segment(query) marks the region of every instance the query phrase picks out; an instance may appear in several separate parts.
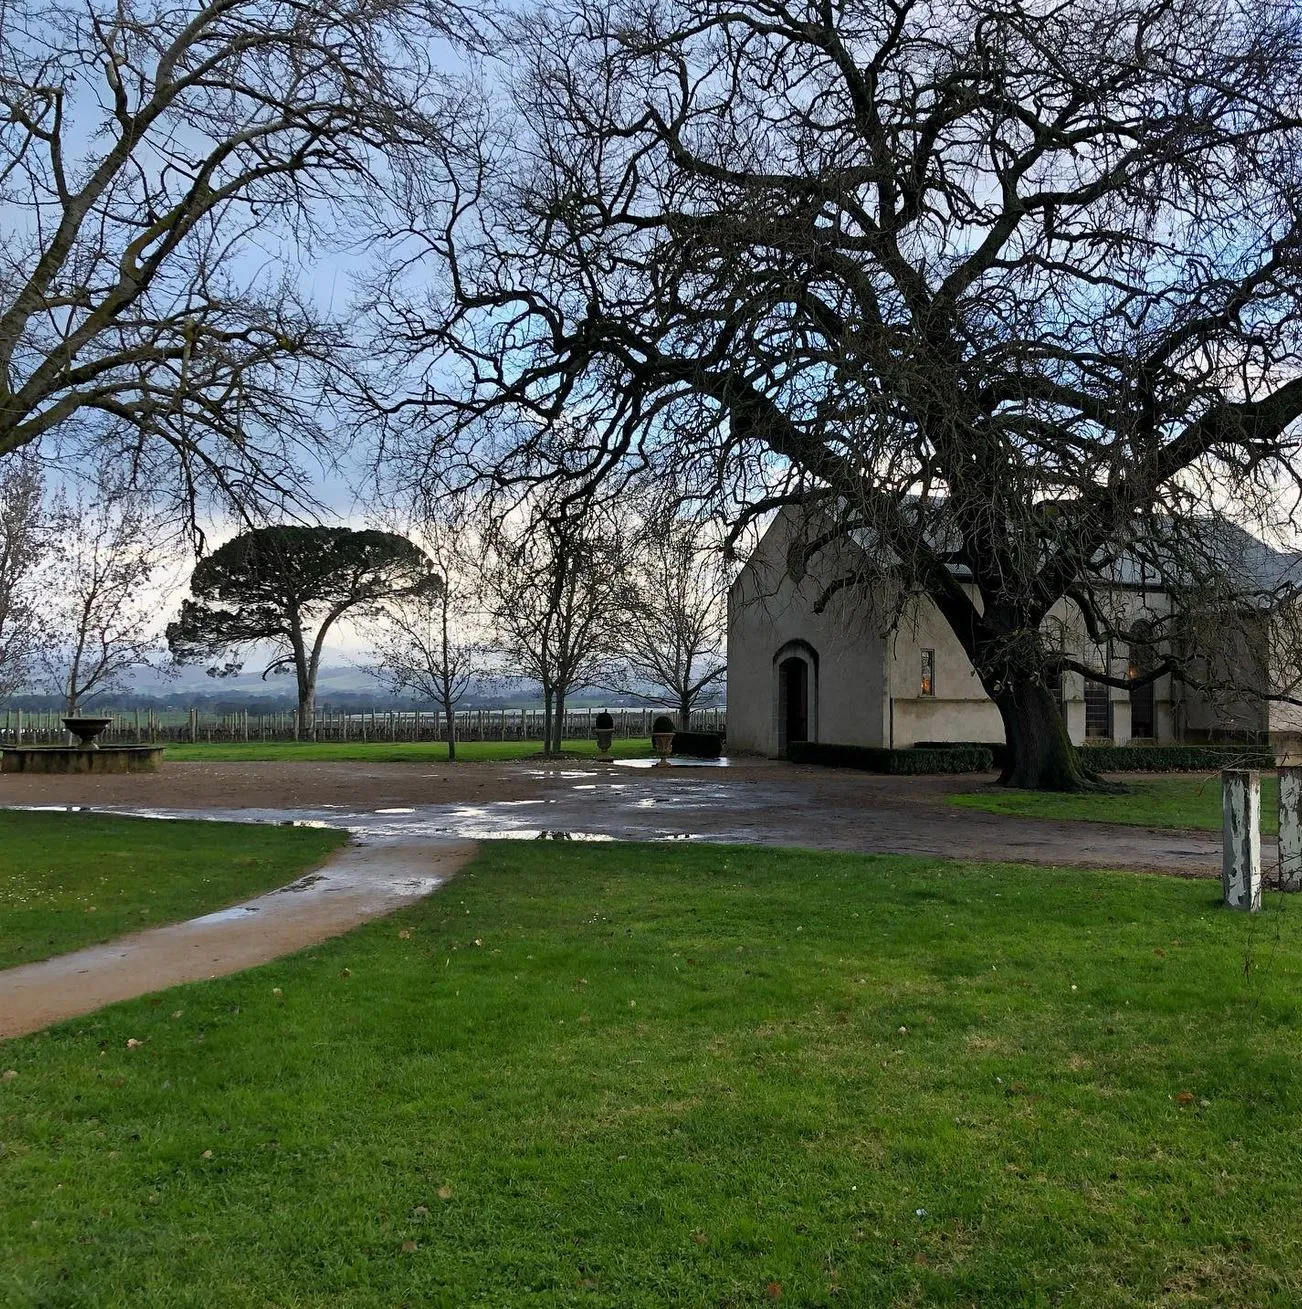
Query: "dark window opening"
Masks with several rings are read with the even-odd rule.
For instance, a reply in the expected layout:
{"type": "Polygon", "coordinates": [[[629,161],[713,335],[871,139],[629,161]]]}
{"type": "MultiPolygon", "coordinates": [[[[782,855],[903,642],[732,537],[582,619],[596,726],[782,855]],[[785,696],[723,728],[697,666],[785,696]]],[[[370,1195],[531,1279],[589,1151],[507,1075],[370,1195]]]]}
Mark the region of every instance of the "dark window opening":
{"type": "Polygon", "coordinates": [[[935,649],[921,649],[920,696],[932,696],[936,695],[935,686],[935,649]]]}

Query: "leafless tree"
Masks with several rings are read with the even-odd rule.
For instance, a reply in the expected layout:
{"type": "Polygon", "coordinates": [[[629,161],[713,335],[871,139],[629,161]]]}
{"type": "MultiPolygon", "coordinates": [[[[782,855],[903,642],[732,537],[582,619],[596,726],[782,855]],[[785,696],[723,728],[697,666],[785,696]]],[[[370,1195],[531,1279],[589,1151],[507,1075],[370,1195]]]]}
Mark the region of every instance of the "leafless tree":
{"type": "Polygon", "coordinates": [[[596,505],[588,510],[543,499],[535,498],[514,514],[494,520],[484,530],[485,551],[480,579],[488,602],[489,618],[505,673],[539,683],[544,703],[544,753],[555,756],[561,752],[566,698],[575,687],[608,681],[619,647],[621,603],[628,563],[627,544],[612,513],[596,505]]]}
{"type": "Polygon", "coordinates": [[[437,138],[438,86],[431,46],[462,22],[457,8],[413,0],[219,0],[162,5],[149,0],[91,0],[87,3],[0,0],[0,207],[7,231],[0,253],[0,457],[28,446],[122,458],[135,474],[189,502],[206,490],[248,499],[300,497],[295,456],[323,436],[305,399],[317,370],[331,365],[344,339],[282,271],[295,257],[313,258],[336,222],[354,226],[371,202],[385,159],[437,138]]]}
{"type": "Polygon", "coordinates": [[[92,493],[84,490],[54,497],[51,515],[51,537],[41,575],[39,662],[48,688],[63,698],[66,712],[74,716],[99,697],[124,689],[126,675],[148,662],[161,648],[161,596],[175,541],[170,540],[161,519],[137,494],[101,486],[92,493]]]}
{"type": "MultiPolygon", "coordinates": [[[[1006,782],[1069,789],[1087,782],[1052,696],[1061,670],[1084,667],[1045,636],[1054,609],[1076,609],[1098,640],[1144,645],[1144,630],[1117,629],[1100,597],[1132,558],[1147,559],[1151,585],[1214,598],[1236,619],[1296,594],[1295,578],[1243,591],[1233,570],[1190,529],[1226,514],[1266,531],[1290,529],[1301,482],[1298,441],[1302,393],[1302,44],[1294,0],[1228,6],[1217,0],[963,0],[943,7],[899,0],[594,2],[558,0],[519,20],[494,115],[469,120],[444,160],[458,184],[452,207],[409,214],[402,269],[378,302],[390,340],[406,340],[431,386],[387,405],[403,426],[389,452],[461,480],[561,479],[588,496],[654,470],[684,497],[726,512],[737,529],[783,504],[808,509],[808,543],[790,562],[798,571],[848,533],[871,543],[857,572],[832,584],[889,611],[925,595],[946,619],[1001,714],[1010,751],[1006,782]],[[437,275],[418,294],[411,231],[421,231],[437,275]],[[589,416],[586,441],[557,440],[558,423],[577,410],[589,416]]],[[[1169,635],[1149,638],[1148,679],[1199,672],[1169,635]]]]}
{"type": "Polygon", "coordinates": [[[28,681],[37,644],[38,625],[32,583],[45,538],[43,527],[43,484],[40,470],[32,459],[21,459],[0,467],[0,698],[7,697],[28,681]]]}
{"type": "Polygon", "coordinates": [[[628,609],[621,646],[626,677],[622,688],[636,692],[647,686],[675,707],[681,729],[689,731],[692,711],[701,698],[718,685],[726,672],[725,650],[727,629],[726,595],[729,577],[718,542],[711,543],[701,524],[680,519],[665,523],[653,519],[639,535],[630,568],[626,603],[628,609]]]}
{"type": "Polygon", "coordinates": [[[439,536],[423,538],[422,544],[435,572],[443,579],[443,586],[396,598],[386,604],[373,628],[371,672],[395,694],[412,693],[439,705],[445,717],[449,760],[456,760],[456,707],[475,680],[489,673],[489,652],[480,629],[479,596],[461,552],[439,536]]]}

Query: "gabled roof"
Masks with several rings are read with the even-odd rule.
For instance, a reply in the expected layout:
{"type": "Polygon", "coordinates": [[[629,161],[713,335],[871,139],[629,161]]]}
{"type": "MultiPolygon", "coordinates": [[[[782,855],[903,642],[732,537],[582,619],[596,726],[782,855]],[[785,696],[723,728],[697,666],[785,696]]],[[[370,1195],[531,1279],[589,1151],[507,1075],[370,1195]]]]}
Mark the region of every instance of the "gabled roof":
{"type": "MultiPolygon", "coordinates": [[[[1099,584],[1129,588],[1197,587],[1214,584],[1246,599],[1268,601],[1294,589],[1302,594],[1302,551],[1282,551],[1268,544],[1241,525],[1225,517],[1206,516],[1184,520],[1154,520],[1140,526],[1146,529],[1112,559],[1103,552],[1095,559],[1099,584]]],[[[930,548],[945,553],[956,553],[961,543],[956,532],[951,533],[940,514],[933,514],[924,532],[930,548]]],[[[850,527],[840,538],[880,564],[883,552],[871,527],[850,527]]],[[[813,540],[833,526],[831,514],[812,514],[803,520],[804,539],[813,540]]],[[[783,509],[770,526],[770,532],[783,520],[791,530],[803,525],[796,509],[783,509]]],[[[953,561],[947,565],[955,577],[968,579],[969,569],[953,561]]]]}

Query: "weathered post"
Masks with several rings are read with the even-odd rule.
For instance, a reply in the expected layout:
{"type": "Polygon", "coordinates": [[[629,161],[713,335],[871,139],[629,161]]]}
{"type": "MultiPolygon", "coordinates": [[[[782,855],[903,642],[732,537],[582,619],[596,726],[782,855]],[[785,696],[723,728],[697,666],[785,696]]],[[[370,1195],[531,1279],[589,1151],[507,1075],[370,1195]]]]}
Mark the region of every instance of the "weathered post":
{"type": "Polygon", "coordinates": [[[1294,764],[1278,767],[1278,844],[1280,889],[1286,891],[1302,891],[1302,768],[1294,764]]]}
{"type": "Polygon", "coordinates": [[[1252,912],[1260,910],[1261,890],[1260,818],[1260,773],[1254,770],[1227,769],[1222,772],[1223,802],[1223,867],[1222,874],[1224,903],[1231,908],[1252,912]]]}

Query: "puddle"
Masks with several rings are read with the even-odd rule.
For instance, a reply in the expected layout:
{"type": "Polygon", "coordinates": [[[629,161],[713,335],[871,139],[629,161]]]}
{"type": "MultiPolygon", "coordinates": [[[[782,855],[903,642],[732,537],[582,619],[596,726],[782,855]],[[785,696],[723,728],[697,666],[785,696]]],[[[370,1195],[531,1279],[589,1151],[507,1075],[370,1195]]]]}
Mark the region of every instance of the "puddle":
{"type": "MultiPolygon", "coordinates": [[[[681,768],[712,768],[729,767],[731,762],[728,757],[724,756],[716,759],[672,758],[667,761],[668,767],[681,768]]],[[[660,760],[650,759],[615,760],[615,766],[636,769],[658,768],[662,766],[660,760]]]]}
{"type": "Polygon", "coordinates": [[[319,819],[305,819],[295,818],[281,821],[280,825],[288,827],[309,828],[328,828],[332,826],[331,824],[319,819]]]}
{"type": "Polygon", "coordinates": [[[411,814],[415,812],[414,808],[379,808],[373,812],[378,815],[402,815],[411,814]]]}
{"type": "Polygon", "coordinates": [[[439,828],[433,830],[463,839],[474,840],[531,840],[597,842],[612,842],[618,838],[607,834],[553,829],[517,828],[481,828],[457,825],[439,828]]]}

